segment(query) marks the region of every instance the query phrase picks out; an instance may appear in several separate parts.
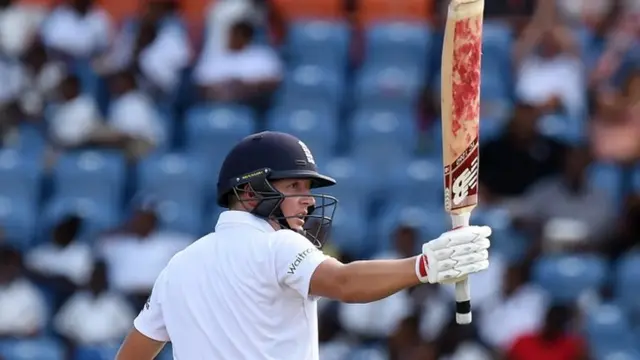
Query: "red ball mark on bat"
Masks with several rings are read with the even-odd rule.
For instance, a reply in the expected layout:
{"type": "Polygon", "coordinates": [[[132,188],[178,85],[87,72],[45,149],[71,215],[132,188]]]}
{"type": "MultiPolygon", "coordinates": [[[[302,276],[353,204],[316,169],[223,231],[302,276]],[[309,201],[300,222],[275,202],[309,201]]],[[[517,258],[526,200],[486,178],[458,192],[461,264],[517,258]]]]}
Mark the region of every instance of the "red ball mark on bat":
{"type": "MultiPolygon", "coordinates": [[[[457,133],[463,126],[461,122],[472,121],[476,121],[479,116],[479,97],[480,75],[481,47],[481,40],[482,20],[481,17],[466,19],[458,21],[455,26],[453,61],[452,101],[453,109],[452,133],[457,136],[457,133]]],[[[472,141],[473,132],[468,132],[466,141],[472,141]]]]}

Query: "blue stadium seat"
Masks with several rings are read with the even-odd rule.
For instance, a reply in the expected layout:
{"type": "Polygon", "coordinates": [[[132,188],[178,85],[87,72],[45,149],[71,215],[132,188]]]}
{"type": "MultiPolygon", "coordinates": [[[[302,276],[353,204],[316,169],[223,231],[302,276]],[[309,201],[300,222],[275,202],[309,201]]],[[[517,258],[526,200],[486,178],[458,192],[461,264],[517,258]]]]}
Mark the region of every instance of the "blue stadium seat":
{"type": "Polygon", "coordinates": [[[0,150],[0,195],[10,197],[18,197],[22,200],[34,205],[38,202],[41,190],[41,183],[43,176],[43,172],[41,162],[37,159],[26,156],[15,150],[9,149],[0,150]]]}
{"type": "Polygon", "coordinates": [[[511,56],[514,38],[512,29],[507,25],[501,22],[488,20],[483,22],[482,47],[483,54],[482,63],[483,70],[488,69],[489,71],[506,79],[509,78],[509,72],[504,70],[506,66],[510,67],[512,61],[511,56]],[[495,72],[493,70],[503,70],[495,72]]]}
{"type": "Polygon", "coordinates": [[[76,214],[84,219],[84,225],[81,231],[81,237],[89,241],[95,240],[92,236],[103,231],[108,230],[118,225],[121,220],[121,208],[109,205],[94,198],[73,198],[55,197],[46,205],[41,218],[40,229],[42,236],[47,236],[50,229],[63,217],[69,214],[76,214]]]}
{"type": "Polygon", "coordinates": [[[37,208],[29,197],[13,196],[0,195],[0,227],[7,241],[16,246],[22,248],[29,246],[35,234],[34,228],[36,227],[37,215],[37,208]]]}
{"type": "Polygon", "coordinates": [[[358,203],[367,208],[372,192],[378,187],[376,174],[366,164],[349,157],[335,157],[321,163],[319,168],[320,172],[335,179],[338,183],[332,187],[317,189],[321,193],[326,193],[331,195],[337,197],[341,204],[346,203],[358,203]]]}
{"type": "Polygon", "coordinates": [[[412,203],[401,203],[397,202],[383,209],[377,218],[375,232],[378,242],[378,251],[385,251],[390,249],[391,245],[391,237],[396,228],[401,225],[405,225],[417,228],[423,241],[434,239],[450,228],[450,221],[448,216],[441,206],[435,207],[426,206],[422,204],[412,203]]]}
{"type": "Polygon", "coordinates": [[[315,65],[300,65],[290,69],[285,76],[279,97],[284,102],[290,102],[307,101],[310,99],[329,102],[338,106],[341,102],[345,91],[343,75],[335,71],[315,65]]]}
{"type": "Polygon", "coordinates": [[[548,115],[543,117],[539,120],[538,127],[541,133],[548,136],[567,143],[577,143],[583,140],[584,136],[584,124],[579,120],[566,116],[554,114],[555,115],[548,115]]]}
{"type": "Polygon", "coordinates": [[[414,24],[402,22],[383,22],[372,25],[365,30],[365,48],[366,63],[377,62],[403,64],[426,64],[431,47],[432,39],[432,30],[427,23],[418,23],[414,24]]]}
{"type": "Polygon", "coordinates": [[[398,158],[395,164],[388,171],[378,175],[384,178],[388,176],[387,180],[382,182],[387,184],[379,190],[386,191],[387,195],[391,196],[391,201],[403,201],[414,200],[419,203],[427,205],[431,204],[438,205],[442,203],[444,189],[442,171],[442,162],[440,159],[428,158],[398,158]]]}
{"type": "Polygon", "coordinates": [[[361,346],[353,351],[348,355],[347,359],[352,360],[385,360],[389,359],[388,353],[388,349],[381,346],[361,346]]]}
{"type": "Polygon", "coordinates": [[[17,137],[14,139],[9,139],[4,145],[8,148],[16,150],[34,160],[41,160],[46,146],[45,131],[31,124],[21,124],[18,128],[17,137]]]}
{"type": "Polygon", "coordinates": [[[286,132],[291,134],[303,140],[316,157],[321,158],[325,158],[333,154],[337,145],[339,133],[338,113],[337,109],[333,108],[331,103],[319,102],[297,102],[291,103],[279,104],[268,113],[267,126],[270,130],[286,132]]]}
{"type": "MultiPolygon", "coordinates": [[[[172,199],[176,197],[200,198],[206,195],[209,187],[207,175],[207,170],[203,162],[194,157],[189,156],[185,154],[173,153],[169,153],[148,158],[138,164],[137,173],[138,190],[145,193],[161,195],[165,199],[172,199]]],[[[209,180],[213,185],[217,182],[209,180]]]]}
{"type": "Polygon", "coordinates": [[[360,105],[370,103],[376,103],[382,101],[389,103],[397,103],[410,105],[414,103],[421,92],[424,85],[424,66],[382,63],[375,63],[370,65],[366,65],[357,73],[355,81],[355,102],[360,105]]]}
{"type": "Polygon", "coordinates": [[[576,254],[574,255],[546,255],[538,259],[535,264],[533,270],[533,279],[550,293],[551,297],[560,302],[574,301],[586,291],[594,290],[595,291],[600,289],[607,279],[608,269],[605,260],[595,255],[589,254],[576,254]]]}
{"type": "Polygon", "coordinates": [[[316,65],[336,71],[345,71],[348,60],[351,33],[348,24],[344,21],[304,20],[294,20],[289,26],[287,42],[287,51],[290,57],[291,63],[295,65],[316,65]]]}
{"type": "Polygon", "coordinates": [[[623,195],[621,186],[622,184],[622,172],[620,168],[614,164],[598,162],[591,165],[588,172],[589,180],[592,185],[607,192],[610,196],[611,200],[617,204],[621,203],[623,195]]]}
{"type": "Polygon", "coordinates": [[[81,346],[76,349],[74,355],[74,360],[110,360],[114,359],[116,355],[120,345],[98,345],[96,346],[81,346]]]}
{"type": "Polygon", "coordinates": [[[632,344],[633,338],[631,327],[627,314],[619,307],[612,304],[603,304],[591,309],[590,309],[586,316],[585,329],[587,340],[597,348],[623,347],[632,344]]]}
{"type": "Polygon", "coordinates": [[[65,198],[92,198],[105,204],[111,204],[115,206],[120,206],[123,198],[126,184],[126,160],[120,152],[100,151],[79,151],[66,153],[62,155],[55,166],[53,173],[53,183],[55,196],[65,198]]]}
{"type": "Polygon", "coordinates": [[[361,161],[375,165],[379,170],[396,162],[396,158],[411,156],[416,149],[418,137],[417,124],[412,108],[389,108],[372,106],[357,110],[350,121],[351,131],[351,153],[361,161]]]}
{"type": "Polygon", "coordinates": [[[255,120],[255,115],[252,110],[246,107],[237,105],[198,105],[189,109],[186,115],[186,146],[188,151],[192,153],[201,155],[206,158],[210,158],[218,156],[225,156],[228,151],[241,139],[255,132],[256,127],[255,120]]]}
{"type": "Polygon", "coordinates": [[[47,338],[36,339],[4,340],[0,341],[0,357],[9,360],[62,360],[65,358],[63,345],[53,339],[47,338]]]}
{"type": "Polygon", "coordinates": [[[616,301],[628,311],[636,315],[640,315],[640,304],[638,300],[640,297],[640,253],[636,251],[624,255],[615,266],[614,272],[613,287],[614,294],[616,301]]]}
{"type": "Polygon", "coordinates": [[[607,347],[606,349],[602,350],[595,349],[592,359],[596,360],[636,360],[640,359],[640,351],[632,347],[615,347],[611,348],[607,347]]]}
{"type": "Polygon", "coordinates": [[[161,222],[161,228],[168,230],[182,232],[196,236],[202,235],[204,198],[195,198],[188,196],[182,198],[176,197],[169,200],[165,200],[161,199],[157,207],[157,211],[161,222]]]}
{"type": "Polygon", "coordinates": [[[330,237],[330,243],[338,249],[340,253],[349,255],[358,258],[369,255],[368,253],[372,248],[374,244],[368,243],[367,231],[368,225],[366,208],[362,202],[344,202],[340,201],[336,209],[333,219],[330,237]]]}

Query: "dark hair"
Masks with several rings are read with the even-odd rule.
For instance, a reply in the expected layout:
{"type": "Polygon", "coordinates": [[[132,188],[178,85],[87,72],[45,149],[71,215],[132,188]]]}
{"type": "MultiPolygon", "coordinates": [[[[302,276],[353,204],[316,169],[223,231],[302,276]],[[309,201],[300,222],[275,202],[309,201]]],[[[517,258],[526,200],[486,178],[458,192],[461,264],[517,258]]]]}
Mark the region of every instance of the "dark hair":
{"type": "Polygon", "coordinates": [[[253,39],[255,32],[255,28],[253,24],[249,21],[245,20],[241,20],[233,24],[232,28],[232,32],[237,33],[250,40],[253,39]]]}

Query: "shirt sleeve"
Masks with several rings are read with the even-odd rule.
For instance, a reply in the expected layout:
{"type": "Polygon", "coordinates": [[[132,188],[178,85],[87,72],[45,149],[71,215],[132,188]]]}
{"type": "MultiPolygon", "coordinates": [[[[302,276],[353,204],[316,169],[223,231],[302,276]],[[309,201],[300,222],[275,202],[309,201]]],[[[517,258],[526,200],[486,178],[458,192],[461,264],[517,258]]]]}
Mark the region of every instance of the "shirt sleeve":
{"type": "Polygon", "coordinates": [[[166,285],[166,267],[160,274],[156,280],[150,296],[146,303],[138,315],[134,320],[134,328],[144,335],[156,341],[168,342],[170,339],[165,324],[163,315],[162,304],[163,295],[166,285]]]}
{"type": "Polygon", "coordinates": [[[304,298],[308,298],[311,278],[316,268],[325,260],[329,257],[316,247],[308,240],[303,236],[291,230],[282,230],[277,232],[278,237],[275,247],[275,262],[277,277],[280,284],[292,288],[304,298]]]}

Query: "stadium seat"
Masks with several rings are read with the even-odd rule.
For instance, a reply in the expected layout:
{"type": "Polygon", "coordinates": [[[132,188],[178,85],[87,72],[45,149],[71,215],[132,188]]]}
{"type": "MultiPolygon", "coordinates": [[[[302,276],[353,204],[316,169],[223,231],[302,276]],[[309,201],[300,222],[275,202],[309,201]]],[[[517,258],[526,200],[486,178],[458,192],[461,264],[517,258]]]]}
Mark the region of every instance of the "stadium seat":
{"type": "Polygon", "coordinates": [[[161,228],[166,230],[182,232],[196,236],[202,235],[202,231],[204,198],[195,198],[186,196],[183,198],[176,197],[167,200],[161,199],[157,206],[157,212],[160,218],[161,228]]]}
{"type": "Polygon", "coordinates": [[[343,75],[331,69],[324,68],[317,65],[300,65],[288,70],[285,77],[279,97],[282,102],[293,102],[315,100],[329,102],[337,106],[341,103],[344,92],[344,80],[343,75]]]}
{"type": "Polygon", "coordinates": [[[39,160],[26,156],[15,150],[11,149],[0,150],[0,195],[10,197],[18,197],[22,200],[30,204],[36,205],[39,199],[43,174],[42,166],[39,160]]]}
{"type": "Polygon", "coordinates": [[[596,360],[635,360],[640,359],[640,351],[632,347],[617,347],[611,348],[607,347],[606,349],[601,350],[595,349],[592,359],[596,360]]]}
{"type": "Polygon", "coordinates": [[[21,124],[18,128],[17,137],[8,139],[3,145],[7,148],[13,149],[18,151],[22,154],[27,156],[35,160],[41,160],[46,146],[45,131],[31,124],[21,124]]]}
{"type": "Polygon", "coordinates": [[[111,206],[94,198],[74,198],[55,197],[45,207],[41,219],[40,226],[41,236],[45,237],[48,236],[48,231],[63,217],[69,214],[76,214],[84,219],[84,223],[80,237],[88,241],[94,241],[93,236],[99,233],[110,229],[118,225],[122,219],[121,216],[121,207],[111,206]]]}
{"type": "Polygon", "coordinates": [[[613,290],[616,301],[628,311],[634,315],[640,316],[640,302],[637,300],[640,299],[640,253],[636,251],[626,254],[619,260],[614,269],[613,290]]]}
{"type": "Polygon", "coordinates": [[[121,206],[126,184],[126,160],[120,152],[100,151],[77,151],[63,154],[56,164],[53,173],[54,196],[62,198],[91,198],[109,206],[121,206]]]}
{"type": "MultiPolygon", "coordinates": [[[[169,153],[148,158],[138,164],[137,169],[137,189],[144,193],[161,195],[165,199],[172,199],[176,197],[198,198],[209,192],[207,181],[207,172],[204,163],[195,158],[185,154],[173,153],[169,153]]],[[[214,184],[216,181],[209,181],[214,184]]]]}
{"type": "Polygon", "coordinates": [[[290,64],[297,65],[316,65],[328,69],[340,72],[345,71],[348,63],[350,41],[351,33],[348,24],[344,21],[308,20],[310,21],[298,20],[289,24],[287,43],[287,52],[290,58],[290,64]]]}
{"type": "Polygon", "coordinates": [[[622,172],[620,168],[614,164],[598,162],[591,165],[588,171],[589,180],[592,185],[597,188],[606,191],[609,195],[611,199],[616,204],[620,204],[623,196],[621,185],[622,185],[622,172]]]}
{"type": "Polygon", "coordinates": [[[186,115],[186,146],[188,151],[208,158],[224,156],[239,140],[255,132],[256,127],[255,120],[255,115],[252,110],[246,107],[237,105],[198,105],[189,109],[186,115]]]}
{"type": "Polygon", "coordinates": [[[367,232],[368,225],[366,208],[362,202],[344,202],[340,201],[336,209],[333,219],[330,237],[330,243],[338,249],[340,253],[349,255],[356,258],[367,257],[375,244],[368,243],[367,232]]]}
{"type": "Polygon", "coordinates": [[[47,338],[36,339],[4,340],[0,341],[0,357],[9,360],[62,360],[65,358],[63,345],[53,339],[47,338]]]}
{"type": "Polygon", "coordinates": [[[269,112],[267,120],[267,127],[271,130],[286,132],[298,137],[306,144],[316,157],[323,158],[333,155],[338,142],[339,130],[338,114],[337,109],[333,108],[331,103],[317,102],[292,102],[278,105],[269,112]]]}
{"type": "Polygon", "coordinates": [[[378,102],[406,104],[408,107],[415,103],[424,85],[424,65],[383,63],[373,63],[369,65],[366,65],[357,73],[355,83],[355,101],[357,104],[380,103],[378,102]]]}
{"type": "Polygon", "coordinates": [[[418,230],[423,241],[434,239],[450,228],[450,221],[447,214],[443,210],[441,206],[427,206],[417,203],[400,203],[398,202],[384,208],[378,216],[376,223],[375,232],[378,242],[378,251],[383,251],[390,250],[392,234],[398,226],[405,225],[413,227],[418,230]]]}
{"type": "Polygon", "coordinates": [[[351,131],[351,151],[356,158],[377,168],[382,169],[396,162],[398,158],[412,156],[416,148],[418,138],[417,123],[412,108],[391,108],[372,106],[357,110],[350,121],[351,131]]]}
{"type": "Polygon", "coordinates": [[[585,329],[587,340],[597,348],[623,347],[629,345],[634,341],[629,320],[624,311],[619,307],[612,304],[603,304],[591,309],[590,309],[586,316],[585,329]]]}
{"type": "Polygon", "coordinates": [[[442,162],[440,159],[428,158],[416,158],[412,157],[407,159],[403,158],[398,158],[396,163],[390,168],[388,172],[381,173],[379,176],[386,179],[381,182],[386,185],[379,190],[385,191],[385,195],[390,196],[392,201],[404,201],[413,200],[418,203],[440,205],[443,200],[443,193],[444,189],[442,171],[442,162]]]}
{"type": "Polygon", "coordinates": [[[5,195],[0,195],[0,229],[8,242],[20,248],[24,248],[30,245],[35,234],[34,229],[36,227],[37,215],[37,208],[30,198],[25,195],[25,197],[13,195],[9,196],[5,195]]]}
{"type": "Polygon", "coordinates": [[[365,63],[375,63],[379,62],[383,63],[401,65],[414,65],[427,63],[429,53],[431,49],[432,31],[430,26],[426,23],[413,23],[388,21],[373,24],[365,29],[365,63]]]}
{"type": "Polygon", "coordinates": [[[367,202],[377,186],[377,177],[366,164],[349,157],[336,157],[328,159],[320,165],[320,172],[335,179],[338,183],[332,187],[318,189],[318,192],[327,193],[338,198],[341,203],[359,203],[366,207],[368,206],[367,202]]]}
{"type": "Polygon", "coordinates": [[[576,254],[574,255],[546,255],[539,258],[536,262],[533,269],[533,279],[550,293],[551,297],[560,302],[575,301],[587,291],[598,291],[607,279],[608,269],[605,260],[595,255],[588,254],[584,255],[576,254]]]}
{"type": "Polygon", "coordinates": [[[116,355],[120,345],[103,345],[101,346],[81,346],[76,349],[74,355],[74,360],[110,360],[114,359],[116,355]]]}

